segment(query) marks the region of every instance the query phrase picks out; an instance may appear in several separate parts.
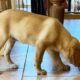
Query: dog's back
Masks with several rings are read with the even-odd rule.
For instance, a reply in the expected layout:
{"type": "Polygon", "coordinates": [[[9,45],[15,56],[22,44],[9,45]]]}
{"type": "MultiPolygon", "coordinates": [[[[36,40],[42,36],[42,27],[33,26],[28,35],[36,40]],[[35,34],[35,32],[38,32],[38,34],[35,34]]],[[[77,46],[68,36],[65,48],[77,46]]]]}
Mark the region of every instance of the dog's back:
{"type": "Polygon", "coordinates": [[[4,23],[8,23],[8,26],[5,26],[8,28],[4,28],[9,31],[7,31],[8,33],[6,34],[11,34],[9,35],[15,38],[15,39],[25,43],[28,42],[32,44],[33,42],[34,44],[37,39],[42,39],[43,40],[44,39],[45,41],[45,37],[52,38],[53,35],[50,36],[50,33],[55,32],[53,28],[54,28],[56,27],[52,25],[56,25],[54,24],[56,20],[56,19],[49,17],[45,16],[32,13],[23,11],[11,10],[7,10],[3,12],[0,14],[0,19],[3,19],[3,22],[5,19],[6,22],[4,23]],[[27,41],[25,40],[28,39],[27,41]]]}
{"type": "Polygon", "coordinates": [[[4,26],[1,26],[0,27],[0,28],[4,30],[4,35],[3,33],[0,37],[5,36],[7,36],[8,39],[10,36],[14,38],[19,41],[20,41],[24,43],[35,44],[37,42],[41,42],[39,41],[46,42],[48,44],[49,42],[49,44],[56,40],[57,37],[58,39],[59,34],[62,30],[61,29],[63,28],[60,28],[64,26],[61,24],[60,23],[57,19],[46,16],[36,14],[28,12],[15,10],[7,10],[1,13],[0,14],[0,24],[2,24],[0,25],[6,24],[3,29],[2,27],[4,26]]]}

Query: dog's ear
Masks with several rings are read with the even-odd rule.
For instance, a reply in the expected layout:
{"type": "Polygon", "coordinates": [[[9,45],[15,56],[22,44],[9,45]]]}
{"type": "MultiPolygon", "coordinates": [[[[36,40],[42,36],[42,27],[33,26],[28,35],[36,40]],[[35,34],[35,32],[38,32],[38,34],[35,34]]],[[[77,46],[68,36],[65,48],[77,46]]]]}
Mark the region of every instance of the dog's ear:
{"type": "MultiPolygon", "coordinates": [[[[75,46],[76,44],[77,46],[78,41],[74,38],[73,38],[68,46],[67,50],[68,48],[68,52],[69,51],[72,51],[75,46]]],[[[68,56],[69,55],[73,54],[71,53],[73,52],[69,52],[68,56]]]]}
{"type": "Polygon", "coordinates": [[[80,47],[79,42],[75,42],[71,45],[69,55],[70,53],[69,58],[71,63],[78,67],[80,67],[80,47]]]}
{"type": "Polygon", "coordinates": [[[79,45],[79,41],[77,39],[73,38],[70,44],[70,47],[74,47],[75,45],[79,45]]]}
{"type": "Polygon", "coordinates": [[[75,66],[80,67],[80,46],[79,45],[74,47],[73,57],[75,66]]]}

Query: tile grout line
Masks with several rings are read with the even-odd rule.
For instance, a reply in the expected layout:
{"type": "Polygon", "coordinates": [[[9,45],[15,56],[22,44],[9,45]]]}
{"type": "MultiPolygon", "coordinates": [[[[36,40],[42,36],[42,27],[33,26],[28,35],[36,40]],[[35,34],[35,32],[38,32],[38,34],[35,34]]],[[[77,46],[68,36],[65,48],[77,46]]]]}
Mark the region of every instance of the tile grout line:
{"type": "Polygon", "coordinates": [[[23,80],[24,73],[26,65],[27,58],[29,47],[29,46],[28,44],[26,55],[24,64],[22,73],[21,80],[23,80]]]}

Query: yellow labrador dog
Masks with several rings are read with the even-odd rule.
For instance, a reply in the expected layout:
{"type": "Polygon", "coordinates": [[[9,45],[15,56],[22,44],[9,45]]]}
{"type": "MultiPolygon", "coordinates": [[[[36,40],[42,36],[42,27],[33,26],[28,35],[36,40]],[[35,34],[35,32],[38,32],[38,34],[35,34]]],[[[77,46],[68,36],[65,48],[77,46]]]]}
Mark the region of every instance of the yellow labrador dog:
{"type": "Polygon", "coordinates": [[[41,68],[41,63],[43,58],[44,52],[46,49],[48,52],[51,56],[51,57],[55,57],[52,59],[56,62],[55,63],[57,66],[58,67],[63,70],[68,70],[71,68],[68,66],[63,64],[60,58],[60,54],[58,53],[62,53],[64,57],[70,61],[70,63],[74,64],[75,66],[80,67],[80,48],[79,41],[70,34],[57,19],[41,15],[31,13],[23,11],[11,10],[7,10],[1,13],[0,14],[0,48],[1,50],[0,54],[5,56],[4,57],[11,66],[13,64],[12,68],[16,68],[17,66],[11,61],[10,56],[10,52],[12,47],[13,47],[15,40],[17,40],[23,43],[24,43],[28,44],[27,43],[36,47],[35,65],[36,67],[37,73],[41,75],[46,74],[47,72],[41,68]]]}

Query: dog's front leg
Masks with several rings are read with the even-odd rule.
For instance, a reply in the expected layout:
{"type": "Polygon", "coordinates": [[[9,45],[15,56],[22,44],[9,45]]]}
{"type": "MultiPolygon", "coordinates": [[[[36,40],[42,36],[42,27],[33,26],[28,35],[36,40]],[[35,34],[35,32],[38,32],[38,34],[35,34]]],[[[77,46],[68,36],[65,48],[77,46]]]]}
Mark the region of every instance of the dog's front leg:
{"type": "Polygon", "coordinates": [[[43,44],[39,44],[38,46],[37,44],[36,52],[35,61],[35,65],[37,70],[37,74],[40,75],[46,75],[47,73],[45,70],[41,69],[41,64],[43,57],[45,49],[45,46],[43,44]]]}
{"type": "Polygon", "coordinates": [[[52,49],[48,48],[47,50],[49,54],[52,58],[52,59],[54,62],[54,71],[69,71],[70,69],[70,67],[69,66],[64,64],[61,59],[60,57],[60,53],[55,51],[52,49]]]}
{"type": "Polygon", "coordinates": [[[14,46],[15,40],[13,38],[9,38],[5,44],[2,49],[5,50],[3,51],[4,55],[4,56],[6,60],[9,65],[9,68],[12,69],[16,69],[17,67],[17,65],[13,63],[13,62],[10,57],[10,53],[13,46],[14,46]]]}

